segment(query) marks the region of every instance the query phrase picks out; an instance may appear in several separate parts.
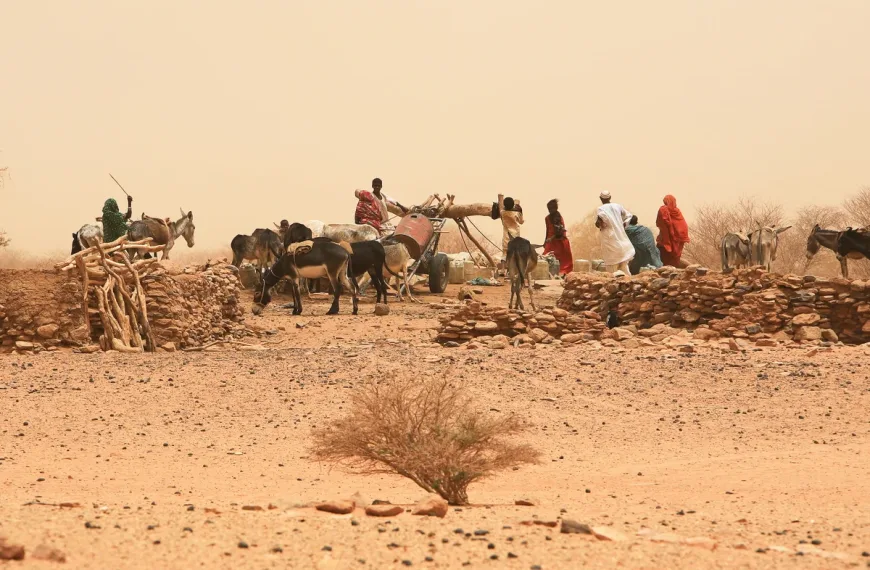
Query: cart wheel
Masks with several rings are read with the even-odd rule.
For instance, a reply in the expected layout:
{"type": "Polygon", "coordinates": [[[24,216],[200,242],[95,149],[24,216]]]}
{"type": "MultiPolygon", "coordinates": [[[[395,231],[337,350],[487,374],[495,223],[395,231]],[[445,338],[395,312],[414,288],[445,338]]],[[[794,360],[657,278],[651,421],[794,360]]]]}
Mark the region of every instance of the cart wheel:
{"type": "Polygon", "coordinates": [[[449,279],[449,260],[446,254],[442,253],[437,253],[431,259],[429,266],[429,288],[432,293],[442,293],[446,290],[449,279]]]}

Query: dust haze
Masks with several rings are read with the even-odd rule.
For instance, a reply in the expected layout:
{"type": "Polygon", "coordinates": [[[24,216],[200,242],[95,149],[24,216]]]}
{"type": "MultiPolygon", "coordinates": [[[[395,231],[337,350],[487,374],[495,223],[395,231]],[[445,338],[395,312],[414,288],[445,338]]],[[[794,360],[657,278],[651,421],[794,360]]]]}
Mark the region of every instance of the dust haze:
{"type": "MultiPolygon", "coordinates": [[[[225,248],[232,237],[280,219],[352,222],[355,188],[366,187],[374,176],[384,178],[385,190],[407,204],[419,203],[432,192],[454,192],[460,201],[489,201],[500,192],[523,200],[527,236],[543,238],[546,199],[559,197],[568,223],[583,220],[603,188],[650,225],[663,195],[673,193],[692,222],[699,204],[756,195],[785,205],[788,213],[807,204],[838,205],[870,181],[867,158],[870,154],[870,53],[865,46],[870,4],[859,0],[824,4],[812,1],[607,3],[553,1],[544,6],[490,1],[425,3],[373,2],[302,3],[166,2],[131,4],[97,0],[85,3],[8,2],[3,6],[0,69],[0,166],[8,166],[11,179],[3,186],[1,224],[16,249],[39,254],[67,250],[70,233],[97,216],[106,197],[124,198],[107,174],[112,171],[134,197],[134,215],[177,216],[179,207],[196,213],[199,249],[225,248]]],[[[486,230],[498,235],[497,222],[482,220],[486,230]]]]}

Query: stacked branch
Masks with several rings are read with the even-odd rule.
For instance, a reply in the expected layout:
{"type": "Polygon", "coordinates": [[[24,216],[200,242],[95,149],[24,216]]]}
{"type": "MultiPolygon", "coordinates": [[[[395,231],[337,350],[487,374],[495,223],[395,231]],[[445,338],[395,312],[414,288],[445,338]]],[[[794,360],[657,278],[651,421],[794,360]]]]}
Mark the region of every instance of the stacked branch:
{"type": "Polygon", "coordinates": [[[124,236],[115,241],[94,246],[77,253],[55,266],[57,270],[67,272],[75,271],[82,284],[82,309],[90,338],[94,338],[94,329],[103,329],[98,341],[103,351],[114,350],[125,352],[153,352],[156,348],[147,314],[146,298],[141,279],[159,267],[157,257],[131,262],[128,255],[134,251],[156,253],[164,249],[164,245],[150,246],[151,238],[138,241],[130,241],[124,236]]]}

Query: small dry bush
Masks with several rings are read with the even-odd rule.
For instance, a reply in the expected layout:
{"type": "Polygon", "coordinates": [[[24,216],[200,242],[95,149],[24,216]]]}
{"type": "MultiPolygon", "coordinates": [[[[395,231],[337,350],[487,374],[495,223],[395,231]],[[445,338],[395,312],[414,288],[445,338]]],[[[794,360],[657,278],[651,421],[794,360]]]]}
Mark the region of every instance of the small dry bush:
{"type": "Polygon", "coordinates": [[[378,383],[372,382],[355,394],[348,415],[315,432],[312,448],[315,459],[342,465],[361,472],[399,474],[413,481],[427,492],[439,494],[452,505],[468,504],[467,488],[472,483],[518,465],[538,462],[539,453],[527,445],[513,443],[510,439],[524,431],[524,425],[514,415],[492,417],[481,412],[462,386],[440,378],[424,382],[395,379],[378,383]]]}
{"type": "MultiPolygon", "coordinates": [[[[461,232],[455,222],[450,220],[445,227],[446,232],[440,236],[438,246],[438,251],[449,254],[467,252],[473,253],[478,251],[476,246],[461,232]]],[[[500,243],[501,237],[494,237],[491,235],[482,233],[469,223],[469,229],[478,241],[491,256],[502,253],[499,246],[492,243],[500,243]]]]}

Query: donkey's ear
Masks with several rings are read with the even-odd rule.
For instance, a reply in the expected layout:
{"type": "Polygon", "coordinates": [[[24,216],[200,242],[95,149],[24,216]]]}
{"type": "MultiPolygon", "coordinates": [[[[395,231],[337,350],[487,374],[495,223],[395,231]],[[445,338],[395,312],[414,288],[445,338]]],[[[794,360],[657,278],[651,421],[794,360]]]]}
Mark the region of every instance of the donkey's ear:
{"type": "Polygon", "coordinates": [[[788,230],[793,226],[790,225],[788,226],[787,226],[779,228],[776,229],[776,233],[779,234],[784,232],[788,230]]]}
{"type": "Polygon", "coordinates": [[[191,222],[193,218],[193,216],[192,211],[190,211],[187,213],[187,217],[191,222]]]}

